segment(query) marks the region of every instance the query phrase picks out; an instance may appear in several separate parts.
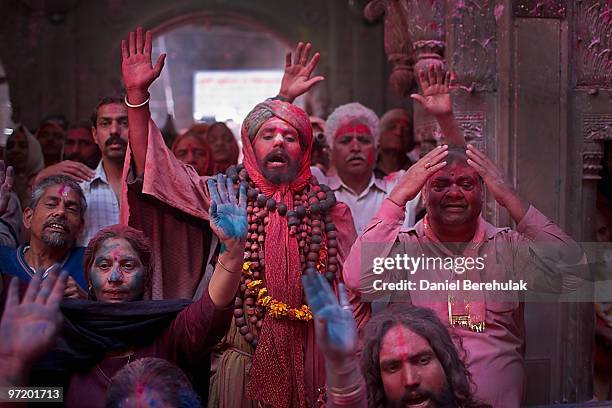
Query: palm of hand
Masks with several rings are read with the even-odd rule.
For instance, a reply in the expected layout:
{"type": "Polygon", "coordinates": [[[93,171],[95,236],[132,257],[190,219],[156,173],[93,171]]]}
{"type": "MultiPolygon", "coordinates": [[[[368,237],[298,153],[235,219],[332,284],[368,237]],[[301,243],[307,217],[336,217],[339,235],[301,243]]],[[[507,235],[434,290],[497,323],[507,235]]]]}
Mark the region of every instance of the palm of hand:
{"type": "Polygon", "coordinates": [[[240,239],[246,237],[247,227],[247,213],[245,208],[241,208],[238,204],[228,203],[223,204],[217,204],[212,216],[212,227],[216,235],[223,239],[240,239]]]}
{"type": "Polygon", "coordinates": [[[286,89],[289,94],[293,96],[301,95],[301,94],[306,92],[309,88],[309,84],[307,82],[309,79],[309,73],[307,69],[302,65],[293,65],[285,70],[285,75],[281,85],[281,89],[286,89]]]}
{"type": "Polygon", "coordinates": [[[55,311],[51,312],[43,305],[36,303],[30,303],[6,310],[0,329],[0,333],[3,340],[0,344],[0,355],[5,356],[21,356],[26,362],[30,362],[40,356],[48,347],[53,338],[61,319],[55,311]]]}
{"type": "Polygon", "coordinates": [[[331,355],[348,356],[353,355],[357,347],[356,341],[357,337],[357,331],[355,321],[350,310],[344,309],[337,304],[332,304],[325,307],[317,313],[317,318],[324,319],[326,327],[325,335],[326,339],[321,345],[326,349],[326,354],[331,355]]]}
{"type": "Polygon", "coordinates": [[[156,76],[154,68],[152,67],[150,57],[142,54],[134,54],[123,60],[122,71],[126,88],[143,88],[147,87],[152,83],[156,76]]]}
{"type": "Polygon", "coordinates": [[[452,112],[452,106],[451,97],[446,87],[442,85],[435,85],[431,86],[424,90],[424,107],[430,114],[435,115],[439,115],[452,112]]]}

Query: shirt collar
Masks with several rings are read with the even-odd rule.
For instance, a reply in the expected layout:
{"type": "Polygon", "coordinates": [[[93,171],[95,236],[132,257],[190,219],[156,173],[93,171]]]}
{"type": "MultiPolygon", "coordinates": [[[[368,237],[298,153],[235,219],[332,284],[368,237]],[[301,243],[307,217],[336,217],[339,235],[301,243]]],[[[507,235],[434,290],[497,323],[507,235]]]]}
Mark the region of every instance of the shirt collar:
{"type": "MultiPolygon", "coordinates": [[[[27,273],[32,277],[37,273],[37,270],[28,264],[25,258],[25,254],[30,248],[29,242],[27,242],[22,244],[17,248],[16,253],[18,261],[23,270],[27,273]]],[[[68,252],[64,259],[59,264],[54,264],[49,267],[43,272],[42,279],[45,279],[50,271],[55,267],[56,267],[61,271],[66,263],[70,257],[72,253],[72,247],[68,252]]]]}
{"type": "MultiPolygon", "coordinates": [[[[373,187],[376,188],[384,193],[388,193],[388,189],[387,182],[382,179],[377,179],[372,173],[368,186],[364,190],[357,198],[360,198],[368,194],[373,187]]],[[[345,189],[352,194],[356,195],[353,190],[344,183],[339,176],[328,177],[328,185],[334,192],[342,188],[345,189]]]]}
{"type": "Polygon", "coordinates": [[[105,184],[109,184],[107,178],[103,165],[103,161],[101,160],[95,170],[94,176],[90,182],[93,183],[95,180],[99,180],[105,184]]]}
{"type": "MultiPolygon", "coordinates": [[[[496,235],[502,232],[511,230],[511,227],[496,227],[488,222],[483,218],[481,213],[478,219],[479,226],[477,227],[480,229],[484,229],[484,236],[485,240],[489,240],[493,239],[496,235]]],[[[423,220],[419,220],[414,226],[401,230],[404,232],[418,236],[420,238],[425,236],[423,229],[423,220]]]]}

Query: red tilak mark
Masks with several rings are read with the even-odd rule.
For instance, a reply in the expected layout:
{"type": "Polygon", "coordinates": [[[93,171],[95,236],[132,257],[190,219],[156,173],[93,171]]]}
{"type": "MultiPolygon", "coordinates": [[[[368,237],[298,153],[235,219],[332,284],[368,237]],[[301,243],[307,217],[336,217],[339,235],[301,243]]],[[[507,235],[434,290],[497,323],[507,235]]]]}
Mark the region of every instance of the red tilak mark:
{"type": "Polygon", "coordinates": [[[347,124],[340,126],[337,130],[333,138],[335,138],[341,135],[350,134],[366,134],[371,135],[371,131],[369,127],[364,124],[359,124],[347,123],[347,124]]]}
{"type": "Polygon", "coordinates": [[[70,187],[66,185],[62,185],[59,190],[59,194],[64,197],[67,197],[70,190],[70,187]]]}

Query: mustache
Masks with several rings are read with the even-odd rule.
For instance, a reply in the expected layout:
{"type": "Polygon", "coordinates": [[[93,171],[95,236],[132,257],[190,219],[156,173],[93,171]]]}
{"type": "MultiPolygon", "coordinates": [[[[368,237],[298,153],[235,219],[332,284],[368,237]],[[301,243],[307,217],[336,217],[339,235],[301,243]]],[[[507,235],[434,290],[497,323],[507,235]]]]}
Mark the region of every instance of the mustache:
{"type": "Polygon", "coordinates": [[[114,136],[110,136],[105,143],[106,148],[107,147],[113,144],[119,144],[125,147],[127,146],[127,142],[119,136],[117,135],[112,135],[114,136]]]}
{"type": "Polygon", "coordinates": [[[355,159],[359,159],[365,161],[367,160],[365,155],[362,153],[355,153],[357,154],[352,154],[347,157],[347,161],[353,160],[355,159]]]}

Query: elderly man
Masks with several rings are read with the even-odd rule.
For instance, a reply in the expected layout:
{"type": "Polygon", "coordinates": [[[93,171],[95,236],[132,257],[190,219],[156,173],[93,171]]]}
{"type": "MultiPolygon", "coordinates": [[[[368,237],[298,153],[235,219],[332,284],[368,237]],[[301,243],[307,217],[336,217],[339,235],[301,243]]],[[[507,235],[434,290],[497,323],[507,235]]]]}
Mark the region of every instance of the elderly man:
{"type": "Polygon", "coordinates": [[[381,284],[413,280],[414,286],[394,291],[393,299],[431,308],[453,333],[461,337],[467,353],[464,360],[474,379],[477,397],[496,407],[519,407],[524,386],[523,347],[523,318],[516,290],[490,292],[465,286],[466,282],[486,283],[518,281],[523,279],[528,289],[556,291],[573,288],[573,278],[565,280],[563,275],[552,276],[560,271],[557,260],[572,266],[580,261],[582,252],[575,242],[535,208],[520,197],[503,178],[501,173],[485,155],[471,146],[467,148],[440,146],[429,153],[407,171],[353,247],[345,264],[344,275],[347,286],[376,297],[381,292],[381,284]],[[517,225],[516,230],[495,227],[481,218],[484,185],[499,204],[506,208],[517,225]],[[405,203],[415,197],[420,190],[423,196],[427,211],[426,217],[410,229],[402,230],[405,203]],[[424,263],[410,271],[402,266],[390,266],[380,271],[380,259],[405,256],[422,259],[424,263]],[[439,284],[434,290],[422,286],[420,279],[439,284]],[[470,266],[463,262],[471,258],[470,266]],[[444,260],[444,266],[435,260],[444,260]],[[445,285],[451,282],[458,286],[445,285]]]}
{"type": "Polygon", "coordinates": [[[412,123],[412,119],[407,111],[401,108],[396,108],[388,111],[380,118],[380,136],[377,161],[374,171],[375,177],[382,178],[397,171],[406,170],[415,162],[419,159],[418,149],[415,149],[415,144],[412,123]]]}
{"type": "MultiPolygon", "coordinates": [[[[326,121],[325,132],[327,142],[331,147],[332,164],[337,172],[337,176],[325,176],[318,168],[312,168],[313,173],[321,183],[327,184],[334,192],[337,200],[346,203],[351,210],[358,235],[362,233],[365,226],[376,213],[401,176],[401,171],[381,179],[375,177],[374,168],[380,128],[379,120],[374,112],[358,103],[350,103],[336,108],[326,121]]],[[[419,77],[423,95],[415,94],[410,96],[421,104],[423,108],[437,119],[443,129],[446,141],[451,144],[463,145],[465,141],[463,136],[452,116],[449,91],[450,81],[450,74],[443,76],[441,70],[431,66],[427,75],[423,72],[419,77]]],[[[418,201],[418,196],[406,203],[404,223],[405,228],[414,225],[418,201]]]]}
{"type": "Polygon", "coordinates": [[[120,211],[119,205],[124,161],[127,147],[128,131],[127,109],[121,98],[111,97],[104,97],[99,102],[92,115],[92,125],[91,130],[93,139],[101,152],[102,158],[93,171],[86,165],[70,160],[63,161],[40,172],[36,181],[54,174],[62,174],[70,176],[81,182],[81,186],[87,200],[88,208],[85,217],[85,223],[82,233],[78,239],[79,244],[85,246],[97,231],[106,226],[118,223],[120,211]]]}
{"type": "Polygon", "coordinates": [[[30,206],[23,210],[23,226],[30,231],[30,241],[15,248],[10,246],[0,246],[0,271],[4,274],[18,277],[21,281],[28,282],[36,274],[41,273],[44,277],[51,269],[58,268],[67,270],[70,274],[65,295],[71,297],[79,297],[83,295],[83,290],[86,286],[82,270],[83,248],[76,247],[76,238],[83,228],[83,218],[87,205],[82,190],[74,180],[66,176],[53,176],[41,181],[34,189],[30,206]]]}
{"type": "MultiPolygon", "coordinates": [[[[381,179],[375,179],[373,172],[375,161],[379,122],[375,113],[369,109],[358,103],[350,103],[336,108],[333,113],[329,116],[325,125],[325,132],[327,143],[331,148],[331,163],[338,176],[326,176],[316,167],[310,168],[320,183],[328,185],[334,193],[337,200],[345,203],[350,208],[357,233],[361,233],[366,224],[373,216],[395,184],[397,178],[381,179]]],[[[407,214],[406,219],[407,226],[414,225],[415,211],[418,199],[407,204],[406,209],[407,214]]]]}
{"type": "Polygon", "coordinates": [[[325,357],[327,376],[327,408],[404,407],[416,406],[424,408],[454,407],[459,408],[490,408],[490,406],[477,401],[470,390],[470,374],[461,360],[447,329],[430,309],[407,305],[394,305],[374,316],[364,327],[360,368],[357,357],[357,332],[355,323],[347,303],[345,290],[341,289],[338,300],[328,284],[316,274],[307,274],[303,279],[308,302],[315,316],[317,342],[325,357]]]}
{"type": "MultiPolygon", "coordinates": [[[[228,175],[235,183],[248,186],[249,235],[245,249],[242,283],[235,303],[234,322],[225,338],[224,351],[212,386],[210,406],[231,407],[254,407],[260,403],[275,407],[305,407],[314,405],[324,380],[320,354],[316,351],[310,312],[302,300],[303,294],[300,277],[305,269],[320,270],[331,283],[337,282],[343,257],[355,236],[350,214],[346,206],[336,203],[332,192],[312,179],[309,166],[312,143],[312,131],[308,117],[301,109],[281,100],[269,100],[256,106],[244,121],[241,133],[245,165],[228,169],[228,175]]],[[[151,36],[138,29],[122,47],[123,59],[122,67],[129,109],[130,141],[137,176],[143,176],[141,192],[166,206],[157,205],[157,211],[172,209],[172,213],[150,215],[155,221],[152,229],[162,237],[164,224],[174,232],[158,243],[166,250],[171,247],[176,253],[162,259],[166,266],[173,262],[172,256],[183,253],[186,260],[174,261],[173,275],[158,279],[157,289],[163,289],[162,296],[177,292],[177,286],[182,283],[181,293],[191,296],[201,277],[203,263],[209,255],[205,251],[208,218],[209,194],[196,172],[177,161],[165,148],[158,130],[150,120],[147,89],[161,71],[164,55],[151,67],[151,36]]],[[[317,77],[309,79],[319,54],[308,61],[310,46],[299,43],[293,64],[289,53],[282,88],[295,96],[317,82],[317,77]]],[[[129,194],[128,201],[130,206],[129,223],[147,224],[141,209],[143,200],[136,194],[129,194]]],[[[145,216],[154,212],[149,202],[145,216]]]]}

